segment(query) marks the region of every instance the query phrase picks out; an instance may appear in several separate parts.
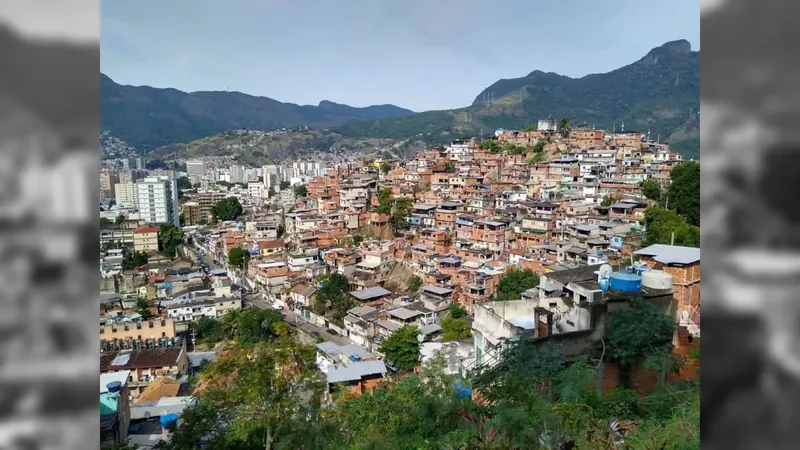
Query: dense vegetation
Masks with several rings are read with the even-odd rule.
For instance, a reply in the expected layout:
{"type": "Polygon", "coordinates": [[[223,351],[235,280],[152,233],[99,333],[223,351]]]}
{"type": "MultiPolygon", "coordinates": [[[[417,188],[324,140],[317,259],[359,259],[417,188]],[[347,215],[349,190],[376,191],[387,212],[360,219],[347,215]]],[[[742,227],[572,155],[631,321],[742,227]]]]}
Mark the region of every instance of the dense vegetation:
{"type": "Polygon", "coordinates": [[[419,339],[418,341],[419,329],[415,326],[411,325],[407,325],[400,328],[393,333],[381,343],[380,352],[385,355],[385,360],[389,363],[404,371],[410,371],[419,365],[420,361],[419,356],[419,339]]]}
{"type": "Polygon", "coordinates": [[[535,287],[539,285],[539,276],[530,269],[522,270],[511,269],[507,271],[499,281],[496,292],[495,299],[499,301],[516,300],[520,300],[522,292],[535,287]]]}
{"type": "Polygon", "coordinates": [[[643,222],[646,227],[646,235],[643,245],[674,243],[676,245],[700,247],[700,163],[696,161],[690,161],[676,165],[670,175],[671,180],[666,192],[662,192],[660,186],[655,182],[649,180],[643,183],[643,193],[649,198],[658,199],[658,206],[654,206],[646,210],[643,222]]]}
{"type": "MultiPolygon", "coordinates": [[[[389,450],[488,449],[649,449],[686,450],[699,448],[699,380],[660,384],[656,391],[643,397],[623,386],[600,393],[596,390],[599,360],[587,356],[566,362],[558,346],[523,339],[507,347],[501,364],[477,374],[470,383],[478,403],[463,394],[465,381],[445,374],[445,360],[438,356],[419,374],[385,382],[373,392],[354,397],[345,390],[333,390],[333,404],[326,404],[327,389],[323,377],[314,365],[315,348],[294,343],[287,334],[278,333],[228,352],[207,368],[200,382],[205,388],[198,396],[198,405],[185,412],[169,443],[159,447],[171,450],[194,450],[202,440],[206,449],[385,449],[389,450]]],[[[667,315],[646,304],[634,302],[630,308],[612,312],[609,348],[604,361],[631,361],[652,360],[669,348],[672,325],[667,315]]],[[[649,364],[663,374],[675,369],[668,364],[649,364]]],[[[412,332],[400,334],[408,347],[417,340],[412,332]]],[[[404,367],[416,366],[415,360],[402,363],[404,367]]]]}
{"type": "Polygon", "coordinates": [[[119,85],[106,75],[100,74],[101,131],[109,131],[116,137],[142,151],[149,151],[165,145],[191,141],[235,129],[269,130],[300,127],[327,128],[343,124],[353,120],[368,120],[409,115],[413,112],[391,105],[380,105],[363,108],[356,108],[324,101],[317,106],[303,106],[281,102],[265,97],[257,97],[235,92],[199,92],[187,93],[171,89],[119,85]]]}
{"type": "Polygon", "coordinates": [[[230,265],[234,267],[242,269],[245,267],[247,256],[247,252],[240,247],[235,247],[229,251],[228,260],[230,265]]]}
{"type": "Polygon", "coordinates": [[[237,197],[227,197],[220,200],[212,206],[212,215],[214,220],[222,221],[235,220],[243,213],[243,208],[237,197]]]}
{"type": "Polygon", "coordinates": [[[379,204],[375,211],[380,214],[386,214],[390,216],[390,222],[393,232],[397,232],[408,227],[406,217],[410,211],[413,205],[413,201],[409,198],[403,197],[394,197],[391,188],[383,188],[379,191],[378,198],[379,204]]]}
{"type": "Polygon", "coordinates": [[[200,319],[194,327],[197,333],[197,341],[212,345],[223,340],[234,340],[244,344],[253,344],[264,341],[270,341],[279,337],[289,334],[289,326],[284,322],[280,312],[273,310],[263,310],[251,308],[250,309],[230,310],[220,320],[204,317],[200,319]]]}
{"type": "Polygon", "coordinates": [[[148,260],[148,256],[146,253],[139,251],[132,251],[128,249],[123,249],[122,270],[132,270],[143,265],[147,264],[148,260]]]}
{"type": "Polygon", "coordinates": [[[319,314],[323,314],[330,318],[331,322],[341,327],[345,326],[343,320],[348,310],[358,306],[358,302],[349,293],[349,280],[345,276],[338,273],[332,273],[320,281],[322,285],[315,295],[312,307],[315,313],[319,314]]]}

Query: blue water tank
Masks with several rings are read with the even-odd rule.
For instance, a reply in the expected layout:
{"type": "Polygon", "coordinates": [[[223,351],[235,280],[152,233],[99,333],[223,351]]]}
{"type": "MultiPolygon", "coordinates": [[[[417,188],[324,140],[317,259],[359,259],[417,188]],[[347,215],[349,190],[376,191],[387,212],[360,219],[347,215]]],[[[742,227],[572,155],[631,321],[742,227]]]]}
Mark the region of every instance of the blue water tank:
{"type": "Polygon", "coordinates": [[[120,381],[113,381],[109,383],[108,383],[106,387],[107,387],[108,393],[113,394],[121,392],[122,384],[120,381]]]}
{"type": "Polygon", "coordinates": [[[472,389],[460,380],[458,380],[455,384],[458,399],[472,400],[472,389]]]}
{"type": "Polygon", "coordinates": [[[177,422],[178,418],[177,414],[171,413],[170,414],[166,414],[161,416],[160,419],[160,423],[163,429],[164,428],[168,428],[175,425],[177,422]]]}
{"type": "Polygon", "coordinates": [[[609,279],[605,278],[603,278],[599,280],[599,286],[602,292],[607,292],[609,288],[609,279]]]}
{"type": "Polygon", "coordinates": [[[617,291],[627,293],[635,293],[641,291],[641,276],[634,274],[622,272],[615,272],[610,277],[610,289],[613,291],[617,291]]]}

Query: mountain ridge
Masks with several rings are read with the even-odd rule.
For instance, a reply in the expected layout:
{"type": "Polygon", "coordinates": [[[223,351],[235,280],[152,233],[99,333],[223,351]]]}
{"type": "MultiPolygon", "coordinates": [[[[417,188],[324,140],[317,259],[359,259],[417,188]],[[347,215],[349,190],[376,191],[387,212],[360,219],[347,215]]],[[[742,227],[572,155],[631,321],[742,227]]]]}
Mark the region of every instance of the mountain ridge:
{"type": "Polygon", "coordinates": [[[327,129],[344,139],[390,139],[415,145],[439,145],[456,138],[492,135],[497,128],[524,128],[544,117],[569,118],[575,125],[583,123],[610,130],[624,125],[627,130],[650,131],[653,138],[659,137],[689,157],[699,157],[699,51],[692,51],[689,41],[675,40],[656,47],[634,62],[609,72],[591,74],[576,78],[535,69],[523,77],[498,80],[477,95],[471,105],[462,108],[414,113],[391,105],[376,105],[364,108],[355,108],[323,99],[317,106],[288,104],[266,97],[256,97],[241,93],[215,92],[186,93],[173,89],[125,87],[104,76],[101,85],[103,130],[122,129],[128,136],[117,136],[129,143],[146,150],[169,144],[186,143],[218,133],[242,128],[257,130],[304,127],[327,129]],[[148,95],[155,95],[165,101],[153,110],[148,95]],[[149,141],[143,146],[136,136],[146,136],[149,141]],[[139,107],[124,105],[125,101],[140,102],[139,107]],[[129,109],[121,114],[113,108],[129,109]],[[134,94],[142,94],[145,99],[137,99],[134,94]],[[111,127],[109,121],[120,122],[111,127]]]}
{"type": "Polygon", "coordinates": [[[360,108],[324,100],[316,106],[281,102],[271,98],[238,92],[216,91],[204,91],[186,92],[171,88],[159,88],[118,84],[108,75],[100,73],[101,129],[145,152],[167,145],[191,141],[219,133],[236,129],[266,130],[297,127],[326,128],[338,126],[353,120],[367,120],[399,117],[414,114],[413,111],[391,105],[376,105],[360,108]]]}
{"type": "Polygon", "coordinates": [[[652,49],[644,56],[627,65],[605,73],[596,73],[577,78],[536,70],[523,77],[499,80],[481,91],[470,106],[453,110],[421,112],[409,117],[371,121],[354,121],[333,130],[347,137],[378,137],[404,139],[414,136],[428,145],[439,145],[451,139],[472,135],[489,136],[498,128],[520,129],[536,124],[537,119],[547,117],[568,118],[575,124],[586,124],[611,130],[624,124],[627,130],[651,131],[652,136],[671,143],[686,156],[699,157],[699,51],[692,51],[690,43],[686,39],[668,42],[652,49]]]}

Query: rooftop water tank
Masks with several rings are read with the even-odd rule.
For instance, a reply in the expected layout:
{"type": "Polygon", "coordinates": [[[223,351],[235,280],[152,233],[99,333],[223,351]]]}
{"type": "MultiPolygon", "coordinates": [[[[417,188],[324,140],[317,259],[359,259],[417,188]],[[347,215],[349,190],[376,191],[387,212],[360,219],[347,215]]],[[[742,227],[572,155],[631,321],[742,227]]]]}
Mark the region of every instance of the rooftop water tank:
{"type": "Polygon", "coordinates": [[[624,272],[615,272],[610,277],[610,290],[626,293],[635,293],[641,291],[642,277],[638,275],[624,272]]]}
{"type": "Polygon", "coordinates": [[[169,428],[173,426],[177,423],[178,418],[177,414],[171,413],[160,416],[160,423],[163,429],[164,428],[169,428]]]}
{"type": "Polygon", "coordinates": [[[661,270],[650,270],[642,273],[642,286],[647,288],[654,289],[664,290],[672,288],[672,275],[661,270]]]}
{"type": "Polygon", "coordinates": [[[120,392],[122,388],[122,383],[119,381],[113,381],[109,383],[106,385],[109,394],[115,394],[120,392]]]}

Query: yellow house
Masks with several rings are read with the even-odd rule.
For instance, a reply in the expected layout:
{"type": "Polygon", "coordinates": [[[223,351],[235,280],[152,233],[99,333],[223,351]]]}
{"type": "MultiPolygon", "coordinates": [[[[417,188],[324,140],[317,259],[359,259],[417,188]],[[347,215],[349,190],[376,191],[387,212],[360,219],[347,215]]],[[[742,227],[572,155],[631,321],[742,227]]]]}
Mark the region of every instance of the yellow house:
{"type": "Polygon", "coordinates": [[[159,228],[155,226],[140,226],[134,230],[133,236],[134,244],[134,250],[138,252],[143,252],[147,253],[153,251],[158,251],[158,236],[159,228]]]}

